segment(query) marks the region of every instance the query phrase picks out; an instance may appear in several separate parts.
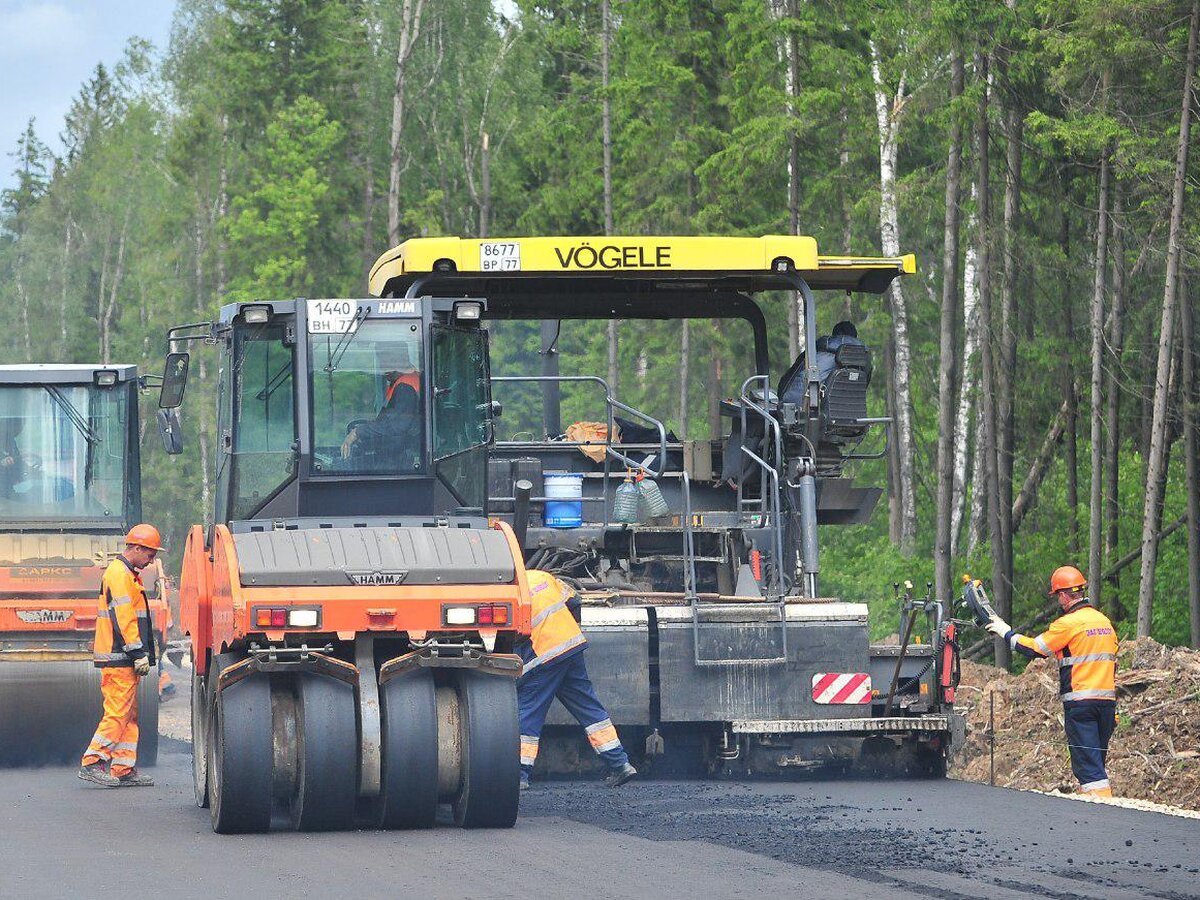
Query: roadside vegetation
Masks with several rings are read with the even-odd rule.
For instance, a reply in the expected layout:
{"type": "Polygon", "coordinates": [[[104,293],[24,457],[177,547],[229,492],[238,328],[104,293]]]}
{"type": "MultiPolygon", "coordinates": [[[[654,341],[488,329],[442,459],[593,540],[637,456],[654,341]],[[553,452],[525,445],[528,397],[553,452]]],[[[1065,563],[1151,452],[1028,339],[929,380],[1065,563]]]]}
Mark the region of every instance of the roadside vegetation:
{"type": "MultiPolygon", "coordinates": [[[[180,0],[168,47],[132,40],[118,65],[95,67],[63,122],[32,122],[11,155],[16,177],[0,212],[0,360],[136,362],[152,372],[160,367],[167,325],[210,318],[222,303],[258,297],[362,295],[373,259],[403,238],[423,235],[808,233],[826,254],[916,253],[920,272],[881,297],[824,297],[819,330],[850,317],[875,352],[874,411],[898,422],[885,459],[858,465],[859,480],[889,487],[870,525],[823,530],[823,591],[891,610],[892,581],[932,582],[948,597],[965,569],[989,582],[1000,612],[1018,626],[1038,619],[1051,569],[1072,561],[1092,577],[1094,596],[1126,635],[1200,646],[1200,476],[1198,472],[1196,293],[1200,231],[1194,80],[1198,0],[705,0],[180,0]],[[46,148],[53,133],[62,133],[61,154],[46,148]]],[[[678,436],[706,439],[721,427],[717,399],[734,394],[748,372],[744,334],[707,322],[582,324],[563,337],[562,372],[606,374],[623,399],[664,417],[678,436]]],[[[212,403],[190,402],[183,460],[144,452],[147,513],[175,539],[211,507],[211,450],[219,440],[212,403]]],[[[769,300],[774,373],[794,358],[798,321],[792,297],[769,300]]],[[[538,363],[533,330],[494,343],[496,373],[531,372],[538,363]]],[[[506,422],[538,421],[529,397],[506,397],[506,422]]],[[[200,356],[191,391],[212,392],[216,363],[200,356]]],[[[599,407],[568,396],[565,411],[595,419],[599,407]]],[[[876,638],[896,628],[891,613],[875,617],[876,638]]]]}

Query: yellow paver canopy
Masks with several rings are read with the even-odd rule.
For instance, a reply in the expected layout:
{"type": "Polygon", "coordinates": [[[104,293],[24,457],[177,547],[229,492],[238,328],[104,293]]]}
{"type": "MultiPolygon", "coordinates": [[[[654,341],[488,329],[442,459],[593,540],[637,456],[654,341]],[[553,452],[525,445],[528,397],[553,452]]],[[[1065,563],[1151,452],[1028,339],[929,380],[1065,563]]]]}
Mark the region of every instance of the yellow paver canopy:
{"type": "Polygon", "coordinates": [[[797,274],[814,290],[835,289],[880,293],[899,275],[916,272],[915,257],[856,257],[819,255],[815,238],[805,236],[771,235],[758,237],[671,236],[531,237],[470,239],[447,237],[411,239],[384,253],[371,268],[370,291],[376,296],[402,296],[417,279],[439,272],[486,297],[489,285],[503,290],[506,282],[545,282],[548,278],[619,282],[691,282],[708,287],[753,292],[794,288],[797,274]]]}

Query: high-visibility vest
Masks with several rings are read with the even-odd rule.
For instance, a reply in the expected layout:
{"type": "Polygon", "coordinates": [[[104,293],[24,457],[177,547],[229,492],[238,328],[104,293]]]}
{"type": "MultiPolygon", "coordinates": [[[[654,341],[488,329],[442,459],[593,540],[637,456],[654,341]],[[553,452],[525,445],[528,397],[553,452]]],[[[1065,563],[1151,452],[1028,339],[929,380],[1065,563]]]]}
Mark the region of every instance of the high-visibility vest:
{"type": "Polygon", "coordinates": [[[548,572],[534,569],[527,572],[531,596],[532,653],[525,663],[522,673],[526,673],[587,643],[567,603],[574,595],[573,589],[548,572]]]}
{"type": "Polygon", "coordinates": [[[1103,613],[1091,606],[1084,600],[1050,625],[1046,631],[1033,638],[1011,631],[1007,636],[1011,649],[1030,657],[1047,657],[1055,659],[1059,667],[1061,699],[1065,702],[1084,700],[1116,700],[1115,675],[1117,660],[1118,641],[1112,623],[1103,613]]]}
{"type": "Polygon", "coordinates": [[[147,655],[152,666],[157,663],[149,606],[139,575],[123,556],[118,556],[107,568],[103,576],[98,601],[94,650],[94,666],[99,667],[132,667],[135,659],[147,655]]]}

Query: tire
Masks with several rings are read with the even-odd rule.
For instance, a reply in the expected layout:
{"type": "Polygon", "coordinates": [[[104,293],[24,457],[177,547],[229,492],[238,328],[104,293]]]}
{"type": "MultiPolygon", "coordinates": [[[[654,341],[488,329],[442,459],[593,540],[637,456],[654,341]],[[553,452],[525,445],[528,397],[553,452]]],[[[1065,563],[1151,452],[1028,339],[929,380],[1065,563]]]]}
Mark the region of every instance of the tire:
{"type": "Polygon", "coordinates": [[[519,798],[519,725],[515,679],[462,670],[458,675],[458,687],[462,745],[462,770],[460,791],[453,804],[454,822],[463,828],[510,828],[516,823],[519,798]]]}
{"type": "Polygon", "coordinates": [[[137,767],[154,767],[157,763],[159,744],[159,716],[158,669],[154,667],[148,675],[139,679],[137,694],[137,701],[139,736],[137,752],[137,767]]]}
{"type": "Polygon", "coordinates": [[[381,798],[378,823],[382,829],[430,828],[434,823],[438,804],[438,728],[435,688],[432,674],[426,671],[407,675],[390,681],[381,688],[382,746],[381,798]]]}
{"type": "MultiPolygon", "coordinates": [[[[224,834],[264,832],[270,828],[272,802],[273,744],[270,682],[266,676],[260,674],[243,679],[215,696],[208,727],[208,773],[210,812],[214,832],[224,834]]],[[[210,674],[214,684],[221,670],[237,660],[236,654],[225,654],[214,659],[210,674]]]]}
{"type": "Polygon", "coordinates": [[[210,713],[210,701],[207,691],[207,680],[205,676],[196,674],[193,668],[190,693],[191,703],[192,745],[192,769],[195,801],[199,808],[209,808],[208,767],[208,732],[210,713]]]}
{"type": "Polygon", "coordinates": [[[355,692],[352,686],[328,677],[302,673],[296,678],[297,704],[298,769],[295,794],[291,804],[292,825],[299,831],[310,831],[345,829],[354,827],[358,784],[358,762],[359,750],[356,721],[355,692]]]}

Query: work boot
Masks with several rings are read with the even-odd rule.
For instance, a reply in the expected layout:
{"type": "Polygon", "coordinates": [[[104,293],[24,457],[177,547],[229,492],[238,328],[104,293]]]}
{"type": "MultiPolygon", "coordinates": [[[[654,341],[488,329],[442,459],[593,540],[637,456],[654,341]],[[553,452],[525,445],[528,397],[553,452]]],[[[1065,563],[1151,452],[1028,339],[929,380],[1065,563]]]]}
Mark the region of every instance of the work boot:
{"type": "Polygon", "coordinates": [[[606,778],[606,784],[610,787],[619,787],[638,775],[637,770],[630,763],[626,762],[621,768],[611,771],[606,778]]]}
{"type": "Polygon", "coordinates": [[[105,787],[117,787],[120,783],[118,779],[107,772],[103,762],[97,762],[89,765],[83,766],[78,770],[77,777],[83,780],[105,787]]]}
{"type": "Polygon", "coordinates": [[[147,775],[142,775],[135,769],[116,779],[118,786],[153,786],[154,782],[153,778],[147,775]]]}

